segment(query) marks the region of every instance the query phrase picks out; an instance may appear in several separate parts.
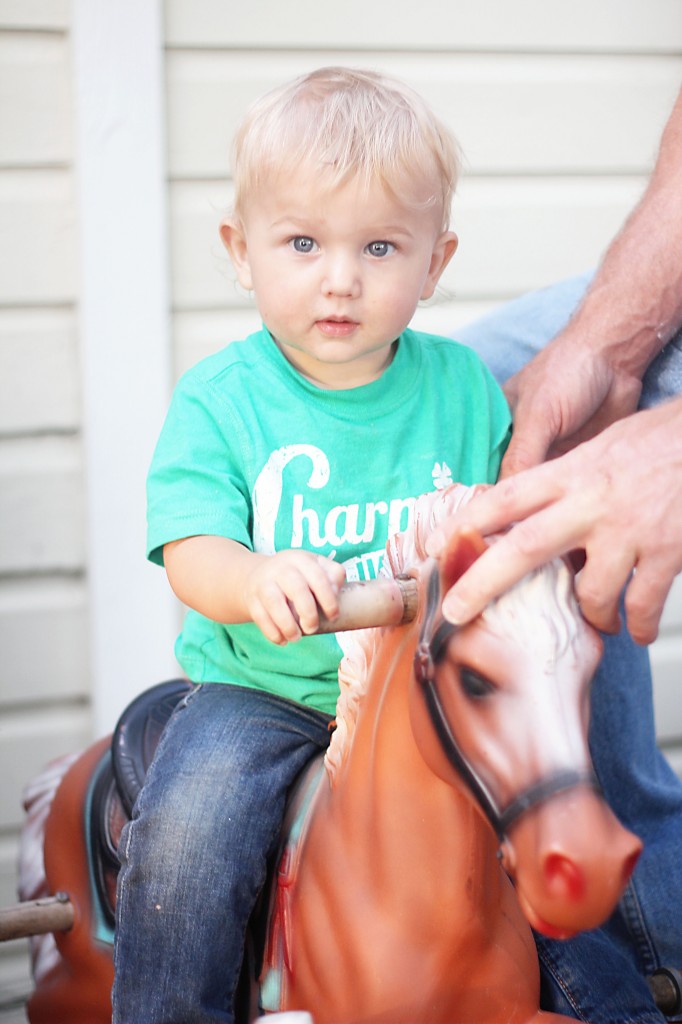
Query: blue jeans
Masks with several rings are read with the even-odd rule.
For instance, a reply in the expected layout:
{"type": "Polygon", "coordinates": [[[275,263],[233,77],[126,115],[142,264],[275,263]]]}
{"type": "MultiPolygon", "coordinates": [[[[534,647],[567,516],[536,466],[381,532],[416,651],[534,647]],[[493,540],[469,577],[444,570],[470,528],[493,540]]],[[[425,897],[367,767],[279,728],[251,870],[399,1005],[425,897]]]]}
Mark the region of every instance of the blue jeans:
{"type": "MultiPolygon", "coordinates": [[[[526,364],[565,325],[584,293],[593,274],[586,273],[537,291],[531,292],[498,308],[471,324],[459,329],[453,336],[459,341],[476,350],[492,371],[499,382],[503,383],[526,364]]],[[[651,407],[666,399],[682,394],[682,330],[666,346],[650,365],[644,377],[640,408],[651,407]]]]}
{"type": "Polygon", "coordinates": [[[327,747],[329,716],[259,691],[221,684],[203,684],[190,692],[173,714],[163,734],[134,813],[121,838],[115,950],[115,981],[112,995],[114,1024],[203,1024],[233,1021],[233,1003],[243,956],[246,926],[266,877],[267,860],[276,849],[287,793],[294,779],[314,755],[327,747]]]}
{"type": "MultiPolygon", "coordinates": [[[[657,748],[654,729],[651,675],[647,651],[634,644],[624,628],[618,636],[605,638],[605,652],[593,689],[590,743],[596,770],[607,798],[620,820],[643,839],[645,847],[631,882],[613,917],[600,929],[563,943],[536,936],[543,978],[543,1006],[593,1024],[662,1024],[666,1018],[655,1008],[643,978],[659,966],[682,968],[682,786],[657,748]]],[[[590,277],[586,274],[511,302],[455,334],[457,339],[477,350],[501,383],[518,370],[563,327],[583,293],[590,277]]],[[[640,407],[648,407],[682,392],[682,332],[673,339],[651,365],[644,379],[640,407]]]]}

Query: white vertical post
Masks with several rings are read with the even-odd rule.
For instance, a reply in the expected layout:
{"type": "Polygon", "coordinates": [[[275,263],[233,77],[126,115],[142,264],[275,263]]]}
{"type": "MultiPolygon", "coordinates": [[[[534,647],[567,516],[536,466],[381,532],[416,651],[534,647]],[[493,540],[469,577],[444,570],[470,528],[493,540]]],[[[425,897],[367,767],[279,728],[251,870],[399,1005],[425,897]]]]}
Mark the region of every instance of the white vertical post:
{"type": "Polygon", "coordinates": [[[145,563],[145,476],[169,397],[171,369],[163,86],[163,47],[160,0],[73,0],[73,47],[76,119],[76,180],[80,228],[80,335],[83,372],[83,421],[88,522],[88,558],[91,661],[93,672],[94,725],[98,734],[109,729],[127,702],[148,686],[178,671],[171,652],[179,614],[162,570],[145,563]]]}

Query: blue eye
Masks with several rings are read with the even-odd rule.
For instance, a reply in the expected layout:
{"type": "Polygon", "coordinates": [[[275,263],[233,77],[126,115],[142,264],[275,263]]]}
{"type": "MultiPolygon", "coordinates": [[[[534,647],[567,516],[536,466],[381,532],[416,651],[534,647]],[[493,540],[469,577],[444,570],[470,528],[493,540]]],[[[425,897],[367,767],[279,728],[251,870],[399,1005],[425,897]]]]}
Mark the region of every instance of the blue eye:
{"type": "Polygon", "coordinates": [[[316,247],[316,243],[311,237],[305,236],[296,236],[290,240],[290,244],[295,251],[299,253],[306,254],[312,252],[316,247]]]}
{"type": "Polygon", "coordinates": [[[395,246],[390,242],[382,240],[378,240],[370,243],[366,246],[366,252],[373,257],[380,258],[385,256],[395,250],[395,246]]]}

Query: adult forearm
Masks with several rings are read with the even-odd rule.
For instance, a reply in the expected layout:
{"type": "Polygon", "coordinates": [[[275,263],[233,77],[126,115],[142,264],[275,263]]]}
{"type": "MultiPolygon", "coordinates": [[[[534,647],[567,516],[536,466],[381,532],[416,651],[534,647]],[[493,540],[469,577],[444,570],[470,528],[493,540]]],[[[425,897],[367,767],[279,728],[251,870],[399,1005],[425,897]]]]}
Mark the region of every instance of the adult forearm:
{"type": "Polygon", "coordinates": [[[608,249],[586,297],[564,332],[564,336],[587,343],[596,351],[600,351],[611,364],[640,377],[650,362],[682,324],[682,91],[664,130],[656,164],[644,196],[608,249]]]}

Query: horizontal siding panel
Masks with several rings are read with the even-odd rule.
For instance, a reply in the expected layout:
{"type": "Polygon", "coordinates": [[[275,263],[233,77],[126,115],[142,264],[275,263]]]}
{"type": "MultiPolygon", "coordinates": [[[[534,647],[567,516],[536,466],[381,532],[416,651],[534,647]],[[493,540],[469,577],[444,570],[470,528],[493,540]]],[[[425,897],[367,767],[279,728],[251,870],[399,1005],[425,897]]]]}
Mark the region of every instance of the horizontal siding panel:
{"type": "Polygon", "coordinates": [[[651,660],[654,683],[654,704],[657,735],[663,742],[670,743],[675,740],[682,745],[682,702],[680,695],[682,684],[682,672],[680,666],[682,662],[682,636],[661,636],[651,648],[651,660]]]}
{"type": "Polygon", "coordinates": [[[238,293],[228,255],[220,240],[218,232],[220,221],[228,210],[232,193],[226,181],[176,183],[170,187],[171,289],[175,309],[247,305],[247,297],[238,293]]]}
{"type": "Polygon", "coordinates": [[[15,833],[0,837],[0,908],[5,907],[17,901],[17,872],[18,838],[15,833]]]}
{"type": "Polygon", "coordinates": [[[76,438],[42,438],[38,439],[6,441],[0,444],[0,573],[63,571],[82,571],[85,560],[83,474],[81,445],[76,438]]]}
{"type": "MultiPolygon", "coordinates": [[[[682,632],[682,575],[677,577],[673,583],[671,590],[668,596],[661,621],[660,629],[663,634],[672,632],[676,630],[682,632]]],[[[682,645],[680,651],[682,661],[682,645]]]]}
{"type": "Polygon", "coordinates": [[[76,293],[75,253],[76,249],[76,223],[73,202],[71,175],[65,171],[6,171],[0,173],[0,305],[60,304],[72,301],[76,293]]]}
{"type": "Polygon", "coordinates": [[[171,178],[220,178],[228,173],[230,146],[236,127],[249,103],[278,84],[329,62],[380,69],[411,83],[452,127],[464,151],[469,173],[646,173],[653,161],[661,129],[682,81],[682,58],[515,55],[443,55],[362,53],[347,51],[331,54],[291,52],[273,53],[264,61],[257,53],[172,51],[166,61],[169,156],[171,178]]]}
{"type": "Polygon", "coordinates": [[[496,304],[489,301],[447,301],[436,297],[432,300],[419,306],[413,318],[411,326],[419,330],[457,338],[457,332],[459,328],[476,320],[492,311],[496,304]]]}
{"type": "Polygon", "coordinates": [[[238,7],[213,0],[165,0],[166,41],[171,45],[180,46],[287,48],[291,47],[342,48],[504,50],[534,51],[539,50],[601,52],[669,52],[679,47],[682,36],[682,6],[678,0],[577,0],[567,5],[564,0],[515,0],[512,10],[507,0],[457,0],[448,4],[429,0],[416,5],[410,0],[393,0],[389,10],[385,4],[354,0],[341,4],[327,0],[293,0],[288,4],[267,0],[238,7]]]}
{"type": "Polygon", "coordinates": [[[682,742],[678,745],[672,746],[665,746],[662,748],[668,762],[679,778],[682,778],[682,742]]]}
{"type": "MultiPolygon", "coordinates": [[[[0,991],[5,1002],[9,1005],[11,1000],[24,998],[33,991],[30,972],[27,940],[20,940],[13,942],[0,944],[0,991]]],[[[28,1020],[23,1009],[18,1008],[0,1011],[0,1023],[5,1024],[25,1024],[28,1020]]]]}
{"type": "Polygon", "coordinates": [[[74,313],[60,308],[43,310],[0,310],[0,435],[54,431],[73,431],[80,425],[80,374],[78,358],[77,331],[74,313]]]}
{"type": "Polygon", "coordinates": [[[23,823],[22,794],[29,781],[39,774],[49,762],[68,753],[84,749],[90,741],[91,733],[90,714],[87,708],[74,707],[65,709],[51,708],[40,714],[3,714],[0,724],[0,776],[4,780],[0,793],[0,819],[5,827],[18,827],[23,823]]]}
{"type": "MultiPolygon", "coordinates": [[[[645,179],[506,179],[464,178],[453,208],[453,226],[460,238],[460,247],[442,279],[443,292],[464,301],[509,297],[588,269],[594,265],[645,187],[645,179]]],[[[237,291],[228,257],[217,235],[222,212],[229,206],[229,190],[224,182],[176,182],[170,190],[172,253],[172,286],[175,309],[243,307],[247,300],[237,291]]]]}
{"type": "Polygon", "coordinates": [[[72,152],[69,59],[66,36],[20,33],[0,34],[0,166],[38,166],[69,162],[72,152]]]}
{"type": "Polygon", "coordinates": [[[0,711],[18,704],[24,706],[45,701],[49,702],[89,698],[91,675],[88,655],[87,594],[85,581],[80,579],[42,579],[28,578],[0,581],[0,649],[3,653],[0,671],[0,711]]]}
{"type": "Polygon", "coordinates": [[[464,177],[453,205],[452,226],[460,238],[459,248],[440,282],[445,290],[451,288],[454,296],[465,299],[504,298],[546,285],[588,269],[597,263],[605,249],[644,190],[646,179],[478,179],[464,177]]]}
{"type": "Polygon", "coordinates": [[[8,28],[17,29],[28,28],[36,30],[53,30],[66,29],[70,19],[71,0],[26,0],[0,0],[0,28],[8,28]]]}

